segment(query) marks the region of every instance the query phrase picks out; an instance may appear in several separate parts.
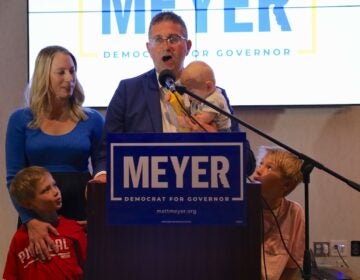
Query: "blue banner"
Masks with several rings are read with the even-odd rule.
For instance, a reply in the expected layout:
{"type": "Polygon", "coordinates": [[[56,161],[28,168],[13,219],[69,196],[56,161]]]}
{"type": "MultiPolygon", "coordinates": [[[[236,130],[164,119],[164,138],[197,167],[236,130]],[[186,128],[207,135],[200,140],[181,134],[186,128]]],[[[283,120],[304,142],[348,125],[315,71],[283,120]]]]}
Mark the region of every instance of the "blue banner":
{"type": "Polygon", "coordinates": [[[245,194],[244,151],[243,144],[245,140],[245,133],[147,133],[143,134],[108,134],[108,166],[107,175],[108,189],[107,198],[108,220],[109,224],[237,224],[245,224],[245,214],[246,205],[245,194]]]}

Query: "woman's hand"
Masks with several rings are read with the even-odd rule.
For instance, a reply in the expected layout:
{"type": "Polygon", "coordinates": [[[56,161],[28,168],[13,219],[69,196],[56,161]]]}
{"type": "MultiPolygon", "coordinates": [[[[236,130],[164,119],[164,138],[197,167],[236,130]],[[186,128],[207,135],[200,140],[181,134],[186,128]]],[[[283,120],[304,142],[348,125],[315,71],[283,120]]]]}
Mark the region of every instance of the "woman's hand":
{"type": "Polygon", "coordinates": [[[53,250],[56,254],[58,252],[58,248],[54,242],[50,237],[49,232],[55,235],[59,235],[58,231],[51,224],[41,221],[37,219],[33,219],[27,222],[27,227],[29,238],[29,246],[28,248],[30,253],[33,257],[37,257],[44,261],[52,259],[51,257],[49,249],[53,250]]]}
{"type": "Polygon", "coordinates": [[[106,175],[107,174],[101,174],[97,176],[90,180],[88,183],[105,183],[107,182],[106,175]]]}
{"type": "Polygon", "coordinates": [[[85,220],[81,220],[83,221],[77,221],[77,225],[78,224],[83,227],[84,231],[87,232],[87,221],[85,220]]]}

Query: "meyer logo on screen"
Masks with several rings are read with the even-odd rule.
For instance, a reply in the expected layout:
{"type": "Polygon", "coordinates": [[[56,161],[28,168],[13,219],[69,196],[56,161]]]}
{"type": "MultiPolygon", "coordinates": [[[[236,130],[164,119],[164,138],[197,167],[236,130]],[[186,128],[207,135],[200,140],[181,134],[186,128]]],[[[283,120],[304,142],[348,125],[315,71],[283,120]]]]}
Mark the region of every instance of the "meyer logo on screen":
{"type": "MultiPolygon", "coordinates": [[[[117,0],[102,0],[102,34],[111,34],[112,30],[116,30],[120,34],[124,34],[128,33],[128,28],[130,20],[134,20],[135,34],[145,34],[147,24],[145,17],[146,9],[144,0],[125,1],[117,0]],[[117,25],[112,28],[111,24],[117,25]],[[111,19],[115,16],[115,20],[111,19]]],[[[284,9],[289,0],[258,0],[258,6],[256,7],[258,11],[257,19],[258,29],[259,32],[271,32],[271,19],[275,20],[277,25],[281,27],[281,31],[291,31],[291,27],[289,23],[287,15],[284,9]]],[[[236,18],[238,13],[245,13],[254,7],[249,7],[249,1],[245,1],[223,0],[224,30],[225,33],[236,32],[254,32],[254,22],[247,22],[249,21],[239,22],[236,18]]],[[[194,8],[195,33],[204,33],[208,32],[208,25],[209,5],[212,0],[204,0],[200,1],[192,0],[194,8]]],[[[166,0],[161,1],[157,0],[151,0],[151,6],[152,16],[163,10],[177,10],[184,12],[190,8],[181,9],[175,6],[175,1],[180,5],[182,0],[166,0]]]]}
{"type": "Polygon", "coordinates": [[[113,200],[122,200],[131,196],[144,198],[151,197],[162,197],[162,201],[167,201],[167,197],[176,197],[197,196],[210,197],[219,196],[237,200],[241,200],[243,196],[243,158],[242,143],[226,143],[222,145],[210,143],[201,144],[187,143],[126,144],[116,143],[110,145],[110,155],[114,160],[110,168],[110,186],[113,200]]]}

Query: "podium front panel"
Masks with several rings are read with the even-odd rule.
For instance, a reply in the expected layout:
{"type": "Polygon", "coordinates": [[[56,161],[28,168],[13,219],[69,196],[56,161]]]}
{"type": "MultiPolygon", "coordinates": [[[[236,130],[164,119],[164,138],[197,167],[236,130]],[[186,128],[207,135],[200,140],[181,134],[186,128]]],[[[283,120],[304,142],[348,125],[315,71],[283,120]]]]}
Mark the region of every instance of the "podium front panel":
{"type": "Polygon", "coordinates": [[[187,224],[220,225],[246,224],[246,191],[244,170],[246,165],[244,154],[245,133],[117,133],[107,135],[108,152],[107,177],[107,216],[109,224],[122,225],[187,224]]]}
{"type": "Polygon", "coordinates": [[[260,215],[261,211],[260,194],[260,185],[247,184],[247,222],[246,226],[232,225],[145,225],[108,225],[106,215],[106,184],[89,184],[88,189],[88,254],[86,266],[86,279],[124,279],[128,280],[135,279],[177,280],[192,279],[224,280],[241,279],[260,279],[260,264],[261,258],[260,251],[260,215]]]}

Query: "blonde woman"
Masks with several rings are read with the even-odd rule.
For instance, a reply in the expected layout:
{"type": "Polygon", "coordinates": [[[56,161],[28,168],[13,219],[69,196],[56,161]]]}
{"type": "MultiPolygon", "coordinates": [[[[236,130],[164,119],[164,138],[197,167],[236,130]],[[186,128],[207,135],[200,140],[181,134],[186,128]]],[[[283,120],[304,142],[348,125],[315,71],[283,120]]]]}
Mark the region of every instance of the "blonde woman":
{"type": "MultiPolygon", "coordinates": [[[[94,154],[101,137],[104,120],[100,113],[92,109],[81,107],[84,100],[84,93],[81,85],[77,78],[77,63],[73,53],[60,46],[48,46],[41,50],[37,57],[31,83],[29,88],[28,107],[18,109],[10,117],[8,124],[6,138],[6,151],[7,185],[9,187],[13,178],[18,171],[25,167],[33,165],[43,166],[49,170],[59,186],[63,196],[63,205],[59,213],[66,218],[78,220],[86,220],[85,205],[85,198],[84,194],[86,185],[91,176],[89,169],[89,158],[94,163],[94,154]]],[[[26,224],[29,232],[30,245],[29,250],[43,259],[50,258],[48,246],[55,248],[53,241],[49,237],[49,232],[56,233],[56,229],[48,223],[39,220],[33,211],[23,208],[13,200],[14,205],[18,212],[22,223],[26,224]]]]}

